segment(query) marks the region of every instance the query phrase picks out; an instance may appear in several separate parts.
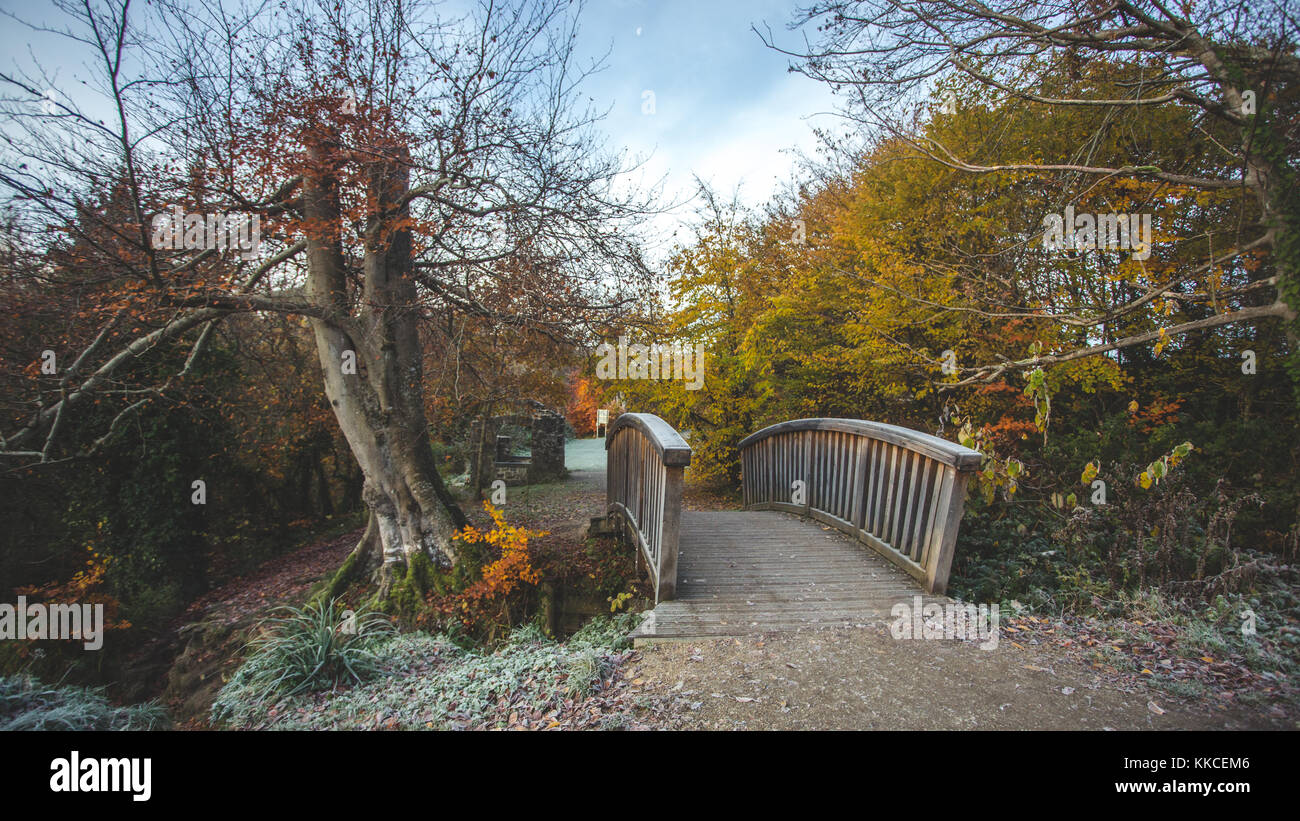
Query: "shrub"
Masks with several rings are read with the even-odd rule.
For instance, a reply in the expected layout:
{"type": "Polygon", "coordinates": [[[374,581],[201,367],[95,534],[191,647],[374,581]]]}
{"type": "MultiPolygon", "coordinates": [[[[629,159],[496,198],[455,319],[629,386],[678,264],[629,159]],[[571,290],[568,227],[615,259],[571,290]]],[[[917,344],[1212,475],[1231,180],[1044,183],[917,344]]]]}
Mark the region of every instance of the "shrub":
{"type": "Polygon", "coordinates": [[[607,617],[594,618],[585,623],[581,628],[568,638],[566,645],[571,649],[609,648],[615,650],[622,650],[631,646],[629,635],[640,623],[645,614],[633,612],[625,612],[607,617]]]}
{"type": "Polygon", "coordinates": [[[432,618],[416,622],[416,627],[454,630],[467,636],[491,641],[508,632],[536,598],[537,586],[543,577],[534,560],[535,549],[529,541],[548,535],[545,531],[535,531],[508,524],[500,510],[485,500],[483,504],[494,525],[486,531],[469,525],[455,535],[467,552],[479,554],[471,561],[471,566],[481,565],[478,579],[454,591],[431,591],[426,600],[432,618]]]}

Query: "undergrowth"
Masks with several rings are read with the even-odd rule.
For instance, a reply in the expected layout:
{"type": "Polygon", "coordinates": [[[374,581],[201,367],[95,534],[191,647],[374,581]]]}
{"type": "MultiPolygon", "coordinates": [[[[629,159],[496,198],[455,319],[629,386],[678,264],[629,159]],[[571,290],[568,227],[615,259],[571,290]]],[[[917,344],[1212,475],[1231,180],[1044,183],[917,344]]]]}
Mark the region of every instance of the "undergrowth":
{"type": "MultiPolygon", "coordinates": [[[[1256,512],[1262,502],[1256,493],[1231,492],[1224,481],[1217,482],[1212,493],[1197,492],[1180,473],[1147,491],[1130,490],[1107,505],[1080,504],[1068,513],[1048,518],[1036,504],[1004,505],[999,516],[977,504],[962,528],[951,592],[968,601],[998,602],[1058,620],[1087,620],[1089,631],[1125,640],[1127,645],[1157,643],[1177,658],[1231,659],[1287,691],[1300,672],[1300,529],[1266,532],[1267,538],[1241,536],[1240,520],[1256,512]],[[1158,624],[1174,632],[1155,638],[1148,633],[1158,624]]],[[[1094,660],[1145,676],[1179,695],[1199,695],[1202,685],[1178,679],[1121,653],[1094,660]]],[[[1117,466],[1110,473],[1123,476],[1126,469],[1117,466]]]]}
{"type": "Polygon", "coordinates": [[[372,649],[381,639],[396,633],[393,624],[382,615],[362,609],[358,611],[344,610],[337,599],[312,601],[303,607],[286,607],[281,609],[283,616],[267,619],[260,625],[258,635],[249,643],[247,659],[227,685],[242,693],[245,700],[264,702],[310,690],[316,690],[365,681],[381,672],[379,658],[372,649]]]}
{"type": "Polygon", "coordinates": [[[446,635],[417,632],[379,638],[370,648],[380,674],[362,683],[326,695],[305,690],[290,694],[275,694],[253,686],[243,668],[224,686],[213,707],[213,722],[239,728],[310,729],[455,729],[496,725],[505,720],[499,711],[502,703],[525,704],[533,711],[559,710],[567,700],[582,699],[599,689],[612,666],[611,656],[628,646],[627,634],[639,623],[639,613],[595,618],[561,645],[531,624],[515,629],[501,646],[492,651],[462,647],[446,635]]]}
{"type": "Polygon", "coordinates": [[[80,687],[62,687],[43,684],[32,676],[0,676],[0,731],[43,730],[143,730],[166,729],[170,723],[166,711],[155,703],[118,707],[111,704],[99,690],[80,687]]]}

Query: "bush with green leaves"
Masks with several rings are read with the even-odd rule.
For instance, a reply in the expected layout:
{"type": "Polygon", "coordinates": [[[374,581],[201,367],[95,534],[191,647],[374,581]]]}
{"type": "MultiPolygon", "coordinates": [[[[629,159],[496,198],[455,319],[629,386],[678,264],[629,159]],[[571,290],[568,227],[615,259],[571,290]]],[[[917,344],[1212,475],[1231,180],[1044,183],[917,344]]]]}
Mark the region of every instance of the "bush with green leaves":
{"type": "Polygon", "coordinates": [[[21,676],[0,676],[0,731],[41,730],[141,730],[165,729],[171,724],[164,709],[152,703],[120,707],[110,704],[101,691],[80,687],[61,687],[44,685],[33,677],[21,676]]]}
{"type": "Polygon", "coordinates": [[[259,627],[259,635],[249,642],[247,659],[223,691],[214,708],[214,715],[220,716],[227,691],[238,701],[268,703],[306,691],[335,687],[347,683],[362,683],[382,671],[374,647],[379,640],[395,633],[397,629],[387,617],[363,607],[355,611],[344,609],[340,599],[312,601],[302,607],[286,607],[279,609],[284,615],[264,620],[259,627]]]}

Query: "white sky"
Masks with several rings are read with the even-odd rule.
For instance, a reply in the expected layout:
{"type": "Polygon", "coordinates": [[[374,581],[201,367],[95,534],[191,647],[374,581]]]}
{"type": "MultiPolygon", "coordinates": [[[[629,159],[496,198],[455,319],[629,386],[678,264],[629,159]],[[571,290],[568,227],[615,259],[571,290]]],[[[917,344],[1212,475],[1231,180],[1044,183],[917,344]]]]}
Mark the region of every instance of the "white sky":
{"type": "MultiPolygon", "coordinates": [[[[647,178],[666,177],[665,194],[669,200],[687,199],[695,192],[693,173],[712,185],[726,199],[739,187],[741,201],[753,207],[764,202],[793,175],[796,148],[812,155],[815,142],[811,127],[832,125],[834,103],[828,87],[787,71],[788,58],[764,46],[750,26],[770,26],[779,43],[797,43],[801,33],[785,31],[796,2],[776,0],[591,0],[583,13],[578,53],[596,57],[609,49],[606,70],[590,78],[586,94],[613,107],[602,125],[611,146],[649,157],[647,178]],[[654,92],[655,113],[642,113],[643,91],[654,92]]],[[[655,221],[658,236],[665,237],[691,220],[691,204],[655,221]]]]}

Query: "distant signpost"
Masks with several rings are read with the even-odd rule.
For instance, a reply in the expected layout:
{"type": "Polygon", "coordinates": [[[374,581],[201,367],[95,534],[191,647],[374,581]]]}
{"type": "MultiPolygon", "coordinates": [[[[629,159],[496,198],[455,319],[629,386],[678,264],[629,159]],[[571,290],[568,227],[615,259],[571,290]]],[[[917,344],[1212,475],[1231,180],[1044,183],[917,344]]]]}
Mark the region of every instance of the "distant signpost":
{"type": "Polygon", "coordinates": [[[597,436],[604,437],[607,429],[609,413],[608,409],[597,409],[596,414],[596,430],[597,436]]]}

